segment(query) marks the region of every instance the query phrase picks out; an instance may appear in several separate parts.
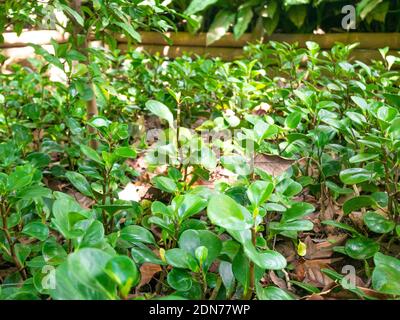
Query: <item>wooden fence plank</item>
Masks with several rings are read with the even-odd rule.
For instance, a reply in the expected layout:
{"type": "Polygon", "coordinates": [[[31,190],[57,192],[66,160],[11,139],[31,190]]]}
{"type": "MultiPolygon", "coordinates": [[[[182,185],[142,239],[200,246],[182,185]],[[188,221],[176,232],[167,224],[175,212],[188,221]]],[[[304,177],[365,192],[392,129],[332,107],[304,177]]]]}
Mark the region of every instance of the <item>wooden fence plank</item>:
{"type": "MultiPolygon", "coordinates": [[[[206,46],[206,33],[201,33],[195,36],[185,32],[171,33],[166,34],[173,42],[172,46],[168,45],[166,40],[161,34],[153,32],[142,32],[142,44],[133,46],[153,54],[157,52],[164,56],[175,58],[182,55],[184,52],[199,55],[207,55],[210,57],[219,57],[224,60],[232,60],[240,58],[243,54],[243,48],[247,43],[256,41],[256,37],[251,34],[245,34],[240,40],[235,40],[233,34],[228,34],[218,41],[209,46],[206,46]]],[[[303,34],[275,34],[269,37],[265,37],[263,41],[273,40],[291,43],[298,42],[301,47],[305,46],[306,41],[314,41],[318,43],[322,49],[330,49],[336,42],[349,43],[360,42],[360,46],[353,52],[353,58],[367,62],[373,59],[377,60],[381,58],[377,49],[388,46],[394,49],[400,49],[400,33],[342,33],[340,34],[327,34],[323,35],[303,34]]],[[[33,43],[48,47],[52,38],[58,42],[65,42],[68,38],[68,34],[62,34],[54,30],[25,31],[19,36],[15,33],[4,33],[5,42],[0,44],[1,52],[7,57],[32,55],[32,48],[26,47],[29,43],[33,43]],[[23,47],[27,48],[24,53],[23,47]]],[[[128,40],[123,36],[117,36],[120,48],[126,50],[128,46],[128,40]]],[[[390,54],[397,54],[394,50],[390,54]]]]}
{"type": "MultiPolygon", "coordinates": [[[[275,34],[261,38],[257,37],[252,34],[244,34],[240,39],[236,40],[233,35],[229,33],[208,47],[213,47],[241,48],[250,42],[261,40],[265,42],[271,40],[292,43],[297,42],[304,48],[306,41],[313,41],[318,43],[322,49],[330,49],[337,41],[348,44],[358,42],[360,42],[359,49],[376,49],[388,46],[392,49],[400,49],[400,33],[340,33],[319,35],[309,34],[275,34]]],[[[49,44],[52,38],[59,42],[65,42],[68,38],[68,34],[63,34],[54,30],[40,30],[36,31],[28,31],[24,32],[19,36],[15,33],[4,33],[4,43],[0,44],[0,48],[20,47],[32,43],[43,45],[49,44]]],[[[164,34],[170,38],[174,46],[206,47],[206,33],[200,33],[196,35],[192,35],[186,32],[178,32],[164,34]]],[[[154,32],[141,32],[142,38],[142,45],[170,45],[161,34],[154,32]]],[[[122,43],[127,43],[128,41],[126,37],[122,35],[116,35],[118,41],[122,43]]]]}

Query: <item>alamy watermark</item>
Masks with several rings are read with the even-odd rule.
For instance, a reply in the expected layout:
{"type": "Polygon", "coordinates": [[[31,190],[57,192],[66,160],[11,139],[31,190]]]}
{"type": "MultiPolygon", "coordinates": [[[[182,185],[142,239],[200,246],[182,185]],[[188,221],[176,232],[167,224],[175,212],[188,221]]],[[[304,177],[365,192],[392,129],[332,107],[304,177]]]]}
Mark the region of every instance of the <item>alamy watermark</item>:
{"type": "Polygon", "coordinates": [[[347,31],[356,29],[356,16],[356,9],[354,5],[347,5],[342,8],[341,13],[345,15],[342,19],[341,25],[343,29],[347,30],[347,31]]]}

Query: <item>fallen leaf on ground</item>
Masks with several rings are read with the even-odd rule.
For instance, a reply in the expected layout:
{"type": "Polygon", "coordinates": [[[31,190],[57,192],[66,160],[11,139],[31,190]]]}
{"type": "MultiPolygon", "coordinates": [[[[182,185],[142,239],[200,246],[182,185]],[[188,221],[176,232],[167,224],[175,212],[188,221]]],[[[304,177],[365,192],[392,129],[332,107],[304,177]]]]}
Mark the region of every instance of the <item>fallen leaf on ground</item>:
{"type": "Polygon", "coordinates": [[[327,259],[309,260],[305,260],[301,262],[296,265],[295,270],[298,281],[302,281],[310,284],[316,286],[314,287],[323,288],[329,285],[334,281],[324,274],[321,270],[325,268],[332,269],[330,266],[333,263],[342,260],[342,258],[338,258],[336,259],[327,259]]]}
{"type": "Polygon", "coordinates": [[[297,256],[297,252],[292,242],[288,241],[284,241],[286,242],[280,242],[275,246],[275,250],[282,254],[286,259],[288,263],[289,263],[293,262],[296,258],[297,256]]]}
{"type": "Polygon", "coordinates": [[[254,157],[254,166],[261,169],[266,172],[274,176],[278,176],[280,175],[290,168],[293,163],[295,162],[294,160],[286,159],[283,158],[278,156],[262,154],[259,154],[254,157]]]}
{"type": "Polygon", "coordinates": [[[347,234],[342,234],[338,235],[330,235],[327,239],[319,240],[312,240],[309,235],[304,241],[307,247],[307,252],[304,258],[310,260],[326,258],[330,258],[333,254],[333,247],[338,246],[344,243],[347,238],[347,234]]]}
{"type": "Polygon", "coordinates": [[[162,271],[160,265],[149,263],[143,263],[141,267],[140,266],[141,280],[138,286],[138,288],[139,288],[147,284],[153,279],[154,275],[161,271],[162,271]]]}
{"type": "Polygon", "coordinates": [[[287,285],[285,281],[277,276],[274,271],[271,270],[269,273],[269,276],[272,282],[273,283],[277,286],[282,289],[287,289],[287,285]]]}
{"type": "Polygon", "coordinates": [[[128,183],[124,189],[120,192],[118,194],[119,199],[127,201],[133,201],[140,202],[146,195],[151,186],[150,184],[145,184],[139,183],[141,184],[128,183]]]}

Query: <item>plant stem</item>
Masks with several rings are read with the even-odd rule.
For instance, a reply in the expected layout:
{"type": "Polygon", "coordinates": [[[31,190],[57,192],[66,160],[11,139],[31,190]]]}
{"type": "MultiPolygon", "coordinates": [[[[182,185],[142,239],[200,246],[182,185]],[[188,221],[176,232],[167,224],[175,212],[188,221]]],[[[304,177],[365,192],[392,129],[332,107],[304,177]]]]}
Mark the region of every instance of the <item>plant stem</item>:
{"type": "Polygon", "coordinates": [[[218,277],[216,285],[211,295],[209,300],[216,300],[216,298],[218,294],[222,284],[222,280],[221,277],[218,277]]]}
{"type": "Polygon", "coordinates": [[[3,225],[2,229],[4,232],[5,236],[10,248],[10,255],[14,263],[17,267],[19,272],[24,280],[27,279],[27,275],[25,270],[24,268],[19,261],[16,254],[15,249],[15,243],[12,241],[10,232],[7,226],[7,221],[8,211],[4,202],[2,202],[1,205],[1,211],[2,225],[3,225]]]}
{"type": "MultiPolygon", "coordinates": [[[[73,28],[73,36],[75,48],[83,54],[86,58],[84,63],[88,66],[90,61],[89,60],[89,53],[88,34],[86,30],[78,23],[74,17],[71,17],[72,24],[73,28]],[[79,42],[79,35],[84,35],[85,39],[81,45],[79,42]]],[[[91,100],[87,101],[86,110],[87,108],[87,119],[89,120],[93,117],[98,115],[98,111],[96,99],[94,91],[93,81],[89,75],[88,83],[89,89],[93,92],[93,96],[91,100]]],[[[84,15],[81,8],[82,4],[82,0],[73,0],[71,4],[72,8],[82,17],[84,17],[84,15]]],[[[93,149],[97,149],[98,145],[97,140],[91,140],[90,145],[93,149]]],[[[96,132],[94,128],[88,125],[88,130],[89,134],[93,134],[96,132]]]]}
{"type": "MultiPolygon", "coordinates": [[[[244,298],[245,300],[249,300],[252,298],[255,288],[255,266],[253,261],[250,261],[249,270],[249,274],[250,282],[248,290],[244,298]]],[[[257,245],[256,244],[256,227],[253,227],[251,231],[252,241],[253,246],[257,245]]]]}

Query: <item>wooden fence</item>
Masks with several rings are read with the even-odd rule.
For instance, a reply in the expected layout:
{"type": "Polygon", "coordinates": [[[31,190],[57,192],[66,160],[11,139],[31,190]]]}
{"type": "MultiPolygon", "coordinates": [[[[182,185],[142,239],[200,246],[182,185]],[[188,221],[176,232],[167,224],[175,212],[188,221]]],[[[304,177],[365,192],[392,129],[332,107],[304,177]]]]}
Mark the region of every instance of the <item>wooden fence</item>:
{"type": "MultiPolygon", "coordinates": [[[[348,44],[359,42],[360,44],[353,54],[353,58],[365,61],[382,59],[377,49],[385,47],[390,47],[390,54],[397,54],[400,49],[400,33],[348,33],[317,35],[311,34],[275,34],[269,37],[258,38],[251,34],[245,34],[240,40],[235,40],[232,34],[228,34],[218,41],[208,46],[206,44],[206,34],[202,33],[197,35],[193,35],[183,32],[165,34],[170,38],[172,44],[169,44],[161,34],[150,32],[141,32],[142,40],[141,44],[135,45],[131,45],[125,37],[121,36],[117,37],[119,48],[125,50],[130,46],[135,47],[139,50],[144,50],[150,53],[159,53],[164,56],[175,58],[185,53],[203,55],[205,54],[211,57],[220,57],[225,60],[233,60],[243,55],[243,47],[249,43],[259,41],[282,41],[290,43],[298,42],[300,47],[304,47],[307,41],[313,41],[319,44],[322,49],[329,49],[337,42],[348,44]]],[[[33,55],[34,53],[33,49],[27,45],[30,43],[41,45],[51,52],[51,38],[60,43],[67,41],[69,36],[53,30],[43,30],[39,31],[27,31],[18,36],[14,33],[7,33],[3,34],[5,42],[0,45],[0,52],[7,57],[19,59],[23,59],[33,55]]]]}

